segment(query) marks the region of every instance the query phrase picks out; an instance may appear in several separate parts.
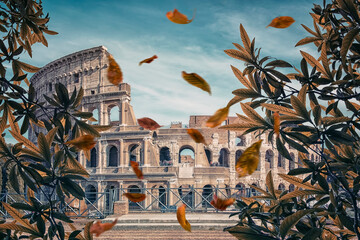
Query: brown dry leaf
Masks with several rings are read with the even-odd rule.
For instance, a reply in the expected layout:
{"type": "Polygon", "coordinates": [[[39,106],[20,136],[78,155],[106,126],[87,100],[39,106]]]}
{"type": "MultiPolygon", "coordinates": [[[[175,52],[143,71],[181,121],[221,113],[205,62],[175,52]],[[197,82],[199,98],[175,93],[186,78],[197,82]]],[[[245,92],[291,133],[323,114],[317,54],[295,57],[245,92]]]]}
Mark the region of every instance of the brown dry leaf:
{"type": "Polygon", "coordinates": [[[275,112],[273,115],[274,119],[274,131],[277,136],[278,137],[279,137],[280,131],[280,117],[279,112],[275,112]]]}
{"type": "Polygon", "coordinates": [[[263,140],[259,140],[246,149],[244,152],[237,161],[235,168],[239,175],[239,177],[243,177],[247,175],[251,175],[256,169],[258,165],[259,161],[259,153],[261,145],[261,144],[263,140]]]}
{"type": "Polygon", "coordinates": [[[123,82],[123,75],[121,70],[119,66],[113,57],[109,54],[108,57],[109,65],[107,73],[108,81],[114,85],[118,85],[123,82]]]}
{"type": "Polygon", "coordinates": [[[210,202],[212,206],[213,206],[217,209],[222,211],[226,210],[226,208],[234,204],[235,200],[235,198],[231,198],[225,199],[218,198],[216,194],[214,194],[213,198],[214,199],[210,202]]]}
{"type": "Polygon", "coordinates": [[[88,151],[92,149],[96,145],[96,141],[94,140],[94,136],[90,135],[83,135],[70,141],[67,141],[66,144],[71,144],[80,149],[85,151],[88,150],[88,151]]]}
{"type": "Polygon", "coordinates": [[[187,129],[187,132],[192,139],[197,143],[203,143],[204,145],[208,145],[207,144],[204,137],[203,136],[198,130],[194,129],[190,128],[192,129],[187,129]]]}
{"type": "Polygon", "coordinates": [[[158,58],[157,55],[155,55],[151,57],[143,60],[139,63],[139,66],[143,64],[144,63],[148,63],[148,64],[152,62],[154,60],[158,58]]]}
{"type": "Polygon", "coordinates": [[[191,227],[190,223],[186,220],[185,213],[186,205],[184,204],[179,207],[178,206],[177,213],[177,219],[180,225],[187,231],[191,232],[191,227]]]}
{"type": "Polygon", "coordinates": [[[181,13],[176,9],[175,9],[171,12],[172,11],[167,12],[166,17],[171,21],[178,24],[187,24],[193,21],[193,20],[195,16],[195,11],[193,18],[189,20],[187,16],[181,13]]]}
{"type": "Polygon", "coordinates": [[[103,232],[111,230],[113,226],[117,223],[117,219],[116,218],[113,222],[109,223],[101,223],[99,220],[90,227],[90,232],[91,234],[95,234],[96,237],[99,237],[103,232]]]}
{"type": "Polygon", "coordinates": [[[152,130],[156,130],[156,129],[161,127],[157,122],[150,118],[145,117],[137,120],[139,125],[145,129],[152,130]]]}
{"type": "Polygon", "coordinates": [[[190,84],[203,90],[207,92],[211,95],[211,91],[210,86],[204,79],[197,74],[195,73],[187,73],[184,71],[182,71],[182,77],[190,84]]]}
{"type": "Polygon", "coordinates": [[[207,120],[206,125],[208,127],[213,128],[219,125],[227,119],[229,111],[229,107],[225,107],[225,108],[218,109],[213,116],[212,116],[207,120]]]}
{"type": "Polygon", "coordinates": [[[146,196],[145,194],[137,193],[124,193],[123,195],[127,197],[130,201],[135,202],[140,202],[144,200],[145,200],[146,196]]]}
{"type": "Polygon", "coordinates": [[[267,27],[282,28],[286,28],[293,24],[295,21],[292,17],[286,16],[279,16],[281,17],[274,18],[271,22],[267,27]]]}
{"type": "Polygon", "coordinates": [[[139,168],[139,164],[135,161],[130,161],[130,164],[134,172],[139,179],[144,179],[142,171],[139,168]]]}

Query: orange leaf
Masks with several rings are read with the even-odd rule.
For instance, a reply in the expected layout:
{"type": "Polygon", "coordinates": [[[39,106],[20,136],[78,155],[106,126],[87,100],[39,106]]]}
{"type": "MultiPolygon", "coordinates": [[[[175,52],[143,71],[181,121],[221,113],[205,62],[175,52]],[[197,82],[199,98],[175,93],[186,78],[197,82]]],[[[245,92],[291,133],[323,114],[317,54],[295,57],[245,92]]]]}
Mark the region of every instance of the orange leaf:
{"type": "Polygon", "coordinates": [[[259,161],[259,153],[261,145],[261,144],[263,140],[259,140],[246,149],[244,152],[237,161],[235,168],[239,175],[239,177],[242,177],[247,175],[251,175],[256,169],[258,165],[259,161]]]}
{"type": "Polygon", "coordinates": [[[138,178],[140,179],[144,179],[142,171],[139,169],[139,164],[135,161],[130,161],[131,166],[133,169],[133,170],[138,178]]]}
{"type": "Polygon", "coordinates": [[[203,90],[207,92],[211,95],[211,91],[210,86],[204,79],[197,74],[195,73],[187,73],[184,71],[182,71],[182,77],[190,84],[203,90]]]}
{"type": "Polygon", "coordinates": [[[140,202],[144,200],[145,200],[146,196],[145,194],[137,193],[124,193],[123,195],[127,197],[130,201],[135,202],[140,202]]]}
{"type": "Polygon", "coordinates": [[[218,198],[216,194],[214,194],[213,199],[210,203],[217,209],[221,210],[222,211],[226,210],[226,208],[234,204],[235,200],[235,198],[224,199],[218,198]]]}
{"type": "Polygon", "coordinates": [[[123,75],[119,66],[113,57],[109,54],[108,57],[109,65],[107,73],[108,81],[114,85],[118,85],[123,82],[123,75]]]}
{"type": "Polygon", "coordinates": [[[187,129],[187,132],[193,140],[197,143],[204,143],[202,144],[207,145],[205,141],[205,139],[202,134],[198,130],[194,129],[190,128],[192,129],[187,129]]]}
{"type": "Polygon", "coordinates": [[[171,21],[178,24],[187,24],[193,21],[195,14],[195,12],[193,18],[189,20],[187,16],[181,13],[176,9],[174,9],[173,12],[169,11],[168,13],[167,11],[166,17],[171,21]]]}
{"type": "Polygon", "coordinates": [[[157,122],[150,118],[145,117],[137,120],[139,125],[145,129],[152,130],[156,130],[156,129],[161,127],[157,122]]]}
{"type": "Polygon", "coordinates": [[[213,116],[212,116],[207,120],[206,125],[208,127],[213,128],[219,125],[224,121],[226,120],[229,112],[229,107],[225,107],[225,108],[218,109],[213,116]]]}
{"type": "Polygon", "coordinates": [[[280,17],[274,18],[270,24],[266,27],[282,28],[286,28],[288,27],[296,21],[291,17],[287,16],[282,16],[280,17]]]}
{"type": "Polygon", "coordinates": [[[187,231],[191,232],[191,227],[190,223],[186,220],[185,213],[186,206],[184,203],[182,206],[178,207],[177,212],[177,219],[180,225],[187,231]]]}
{"type": "Polygon", "coordinates": [[[155,55],[151,57],[143,60],[139,63],[139,66],[143,64],[144,63],[148,63],[148,64],[152,62],[153,60],[158,58],[157,55],[155,55]]]}
{"type": "Polygon", "coordinates": [[[97,237],[101,236],[99,235],[106,231],[111,230],[113,226],[117,223],[117,219],[116,219],[111,223],[102,223],[99,221],[98,221],[91,226],[90,229],[90,233],[92,234],[96,234],[96,238],[97,237]]]}
{"type": "Polygon", "coordinates": [[[273,116],[274,118],[274,131],[277,136],[278,137],[279,137],[280,129],[280,119],[279,112],[274,112],[273,116]]]}
{"type": "Polygon", "coordinates": [[[66,142],[66,144],[71,144],[80,149],[85,151],[86,150],[91,150],[96,145],[96,141],[94,140],[94,136],[90,135],[83,135],[70,141],[66,142]]]}

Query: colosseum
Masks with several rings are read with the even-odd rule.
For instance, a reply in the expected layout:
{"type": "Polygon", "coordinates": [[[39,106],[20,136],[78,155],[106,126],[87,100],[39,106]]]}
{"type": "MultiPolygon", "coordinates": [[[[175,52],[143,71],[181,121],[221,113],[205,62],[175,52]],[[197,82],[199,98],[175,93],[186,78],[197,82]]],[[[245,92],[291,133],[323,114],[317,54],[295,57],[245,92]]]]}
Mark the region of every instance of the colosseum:
{"type": "MultiPolygon", "coordinates": [[[[112,125],[111,129],[101,134],[96,146],[91,151],[91,160],[87,161],[82,153],[78,159],[86,168],[91,175],[88,181],[82,184],[91,202],[95,201],[96,196],[91,194],[106,192],[116,189],[114,199],[118,200],[122,198],[121,191],[140,192],[147,192],[151,195],[141,205],[142,209],[154,209],[164,206],[171,206],[178,203],[180,198],[194,208],[208,206],[208,202],[214,190],[225,189],[225,194],[240,197],[256,194],[255,190],[249,187],[250,183],[265,188],[265,179],[267,172],[272,169],[275,183],[279,190],[287,189],[291,191],[295,188],[278,177],[276,173],[285,173],[296,166],[295,161],[299,162],[296,150],[289,148],[293,161],[284,160],[267,140],[267,135],[262,135],[263,142],[260,155],[260,163],[255,173],[248,177],[238,178],[235,168],[236,161],[246,148],[259,139],[252,135],[241,136],[241,132],[236,132],[205,127],[205,122],[211,116],[196,115],[189,118],[188,128],[194,128],[201,131],[209,145],[196,143],[188,136],[186,127],[180,122],[174,122],[168,127],[163,127],[155,131],[146,130],[139,126],[131,104],[131,86],[125,82],[115,86],[109,83],[106,76],[108,64],[107,57],[108,53],[106,47],[100,46],[73,53],[51,62],[45,66],[32,77],[31,81],[36,89],[37,96],[42,102],[44,94],[51,95],[54,90],[54,83],[63,83],[70,92],[81,87],[85,90],[81,107],[83,111],[92,112],[100,125],[112,125]],[[129,161],[138,161],[145,176],[143,180],[137,179],[130,166],[129,161]]],[[[223,124],[233,123],[237,121],[237,117],[229,117],[223,124]]],[[[34,141],[35,133],[30,130],[29,137],[34,141]]],[[[134,209],[139,206],[130,204],[134,209]]]]}

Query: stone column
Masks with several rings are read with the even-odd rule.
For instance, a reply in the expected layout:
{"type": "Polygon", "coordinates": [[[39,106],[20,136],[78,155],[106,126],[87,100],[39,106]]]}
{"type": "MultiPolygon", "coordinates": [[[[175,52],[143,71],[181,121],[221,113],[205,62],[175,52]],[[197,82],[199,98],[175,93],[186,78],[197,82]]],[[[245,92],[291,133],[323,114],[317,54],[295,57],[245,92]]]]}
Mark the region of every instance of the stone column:
{"type": "MultiPolygon", "coordinates": [[[[177,198],[175,198],[173,193],[169,190],[167,196],[168,205],[174,205],[175,201],[177,201],[177,198]]],[[[174,191],[176,187],[177,189],[177,179],[170,179],[168,182],[167,187],[173,189],[174,191]]]]}
{"type": "Polygon", "coordinates": [[[107,158],[106,154],[107,142],[105,141],[101,141],[101,145],[100,154],[99,156],[101,160],[100,164],[101,170],[102,172],[102,169],[106,169],[107,167],[107,158]]]}
{"type": "Polygon", "coordinates": [[[119,108],[119,112],[120,110],[119,115],[120,125],[125,125],[126,121],[125,106],[125,101],[121,100],[121,104],[119,108]]]}
{"type": "Polygon", "coordinates": [[[119,157],[118,155],[119,159],[119,167],[124,167],[125,165],[125,160],[123,152],[124,142],[123,144],[123,139],[119,139],[119,157]]]}
{"type": "Polygon", "coordinates": [[[170,142],[171,146],[170,153],[171,153],[171,157],[173,164],[173,166],[178,166],[179,164],[178,165],[179,159],[179,146],[177,145],[177,141],[175,140],[171,140],[170,142]]]}
{"type": "Polygon", "coordinates": [[[201,209],[202,196],[201,198],[202,190],[202,179],[195,179],[195,184],[194,186],[195,190],[193,191],[196,191],[200,194],[198,194],[194,192],[193,194],[195,194],[194,199],[194,207],[199,205],[201,209]]]}
{"type": "Polygon", "coordinates": [[[143,140],[143,157],[144,165],[142,166],[150,166],[149,151],[148,147],[149,143],[149,141],[150,137],[145,137],[143,140]]]}
{"type": "Polygon", "coordinates": [[[105,104],[101,103],[100,102],[99,116],[100,120],[99,118],[99,124],[102,125],[107,125],[108,121],[108,115],[107,110],[105,104]]]}
{"type": "Polygon", "coordinates": [[[143,194],[144,193],[146,196],[147,194],[145,201],[142,202],[142,206],[145,207],[150,205],[151,203],[151,199],[147,193],[146,190],[148,186],[148,180],[142,180],[142,186],[144,190],[143,194]]]}
{"type": "Polygon", "coordinates": [[[203,147],[203,144],[196,143],[195,147],[195,151],[194,156],[195,157],[194,164],[195,167],[202,167],[201,161],[203,156],[202,156],[204,151],[200,148],[203,147]]]}

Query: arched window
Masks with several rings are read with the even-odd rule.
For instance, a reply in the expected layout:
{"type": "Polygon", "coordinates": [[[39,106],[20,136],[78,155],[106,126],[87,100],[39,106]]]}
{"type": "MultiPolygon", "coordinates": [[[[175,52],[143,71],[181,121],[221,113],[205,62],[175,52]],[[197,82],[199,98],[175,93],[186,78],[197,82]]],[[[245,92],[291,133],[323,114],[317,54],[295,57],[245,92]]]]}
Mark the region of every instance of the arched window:
{"type": "Polygon", "coordinates": [[[160,186],[159,189],[159,207],[166,206],[167,201],[167,197],[165,189],[163,186],[160,186]]]}
{"type": "Polygon", "coordinates": [[[112,146],[109,151],[109,155],[108,166],[111,167],[117,167],[118,165],[118,151],[116,147],[114,146],[112,146]]]}
{"type": "Polygon", "coordinates": [[[130,161],[135,161],[139,163],[139,165],[140,167],[143,163],[142,157],[142,153],[141,148],[139,144],[133,144],[129,146],[129,167],[130,165],[130,161]]]}
{"type": "Polygon", "coordinates": [[[209,149],[205,149],[205,153],[209,164],[211,167],[212,161],[212,153],[209,149]]]}
{"type": "Polygon", "coordinates": [[[94,118],[98,121],[94,122],[91,123],[94,125],[98,125],[100,118],[99,117],[99,113],[98,109],[95,109],[92,111],[93,117],[94,118]]]}
{"type": "Polygon", "coordinates": [[[208,185],[210,184],[203,186],[202,199],[202,207],[211,207],[212,205],[210,203],[213,198],[213,189],[212,185],[208,185]]]}
{"type": "Polygon", "coordinates": [[[92,148],[90,155],[90,158],[89,167],[97,167],[97,153],[96,148],[92,148]]]}
{"type": "Polygon", "coordinates": [[[246,137],[244,136],[238,136],[235,141],[235,145],[238,146],[246,146],[246,137]]]}
{"type": "Polygon", "coordinates": [[[312,163],[314,160],[314,156],[315,155],[311,154],[311,159],[312,163]]]}
{"type": "Polygon", "coordinates": [[[223,147],[220,151],[220,153],[218,161],[220,166],[229,167],[229,157],[230,153],[228,149],[224,148],[223,147]]]}
{"type": "Polygon", "coordinates": [[[279,152],[278,154],[278,167],[280,167],[284,168],[285,167],[285,163],[284,158],[279,152]]]}
{"type": "Polygon", "coordinates": [[[289,187],[289,192],[291,192],[295,190],[295,186],[292,184],[290,184],[289,187]]]}
{"type": "Polygon", "coordinates": [[[295,157],[294,153],[290,153],[291,159],[290,161],[289,159],[289,170],[293,170],[295,167],[295,157]]]}
{"type": "MultiPolygon", "coordinates": [[[[257,191],[253,188],[251,188],[251,196],[257,196],[257,191]]],[[[257,184],[255,183],[251,184],[257,187],[257,184]]]]}
{"type": "Polygon", "coordinates": [[[120,121],[120,117],[119,108],[118,106],[114,106],[110,109],[109,114],[109,120],[110,124],[112,122],[118,122],[120,121]]]}
{"type": "Polygon", "coordinates": [[[235,163],[236,165],[243,152],[241,151],[243,150],[237,150],[235,154],[235,163]]]}
{"type": "Polygon", "coordinates": [[[181,185],[178,189],[179,194],[183,202],[187,204],[187,206],[193,207],[193,192],[189,185],[181,185]]]}
{"type": "Polygon", "coordinates": [[[95,187],[92,185],[88,185],[85,189],[85,196],[88,201],[86,201],[85,200],[86,204],[94,203],[96,200],[97,196],[96,192],[97,192],[95,187]]]}
{"type": "Polygon", "coordinates": [[[179,155],[179,163],[189,163],[190,165],[194,165],[195,161],[195,153],[194,149],[190,146],[184,146],[180,148],[179,155]]]}
{"type": "Polygon", "coordinates": [[[278,190],[282,191],[281,192],[285,191],[285,185],[281,183],[280,183],[278,187],[278,190]]]}
{"type": "Polygon", "coordinates": [[[246,192],[245,189],[245,185],[242,183],[238,183],[236,186],[236,191],[237,189],[236,196],[237,198],[241,197],[245,197],[246,192]]]}
{"type": "Polygon", "coordinates": [[[274,160],[274,155],[273,151],[269,149],[268,151],[267,149],[265,156],[266,168],[268,168],[272,169],[274,166],[273,162],[274,160]]]}
{"type": "Polygon", "coordinates": [[[164,147],[160,149],[160,166],[171,166],[172,164],[171,156],[170,155],[170,151],[168,147],[164,147]]]}
{"type": "MultiPolygon", "coordinates": [[[[128,187],[128,192],[131,193],[141,193],[141,189],[137,186],[136,185],[132,185],[128,187]]],[[[140,205],[141,204],[143,203],[136,203],[129,200],[129,209],[139,209],[141,208],[140,205]]]]}

